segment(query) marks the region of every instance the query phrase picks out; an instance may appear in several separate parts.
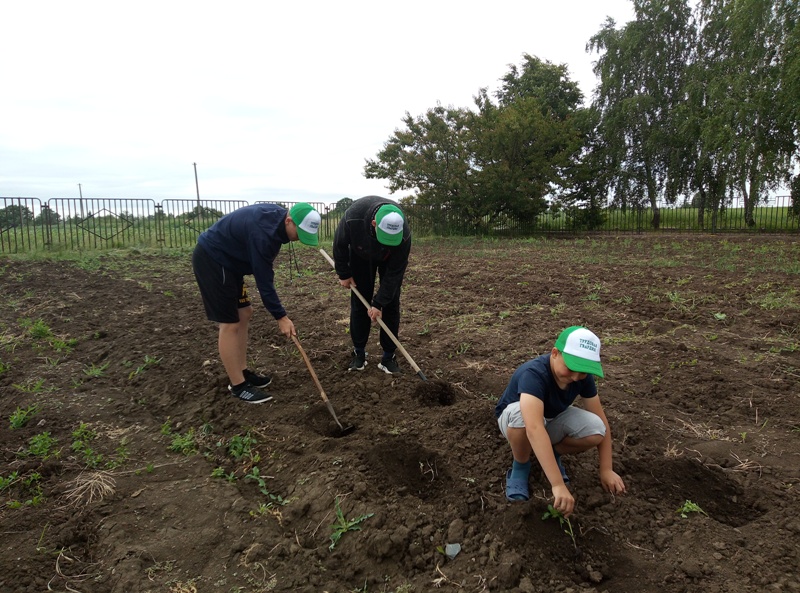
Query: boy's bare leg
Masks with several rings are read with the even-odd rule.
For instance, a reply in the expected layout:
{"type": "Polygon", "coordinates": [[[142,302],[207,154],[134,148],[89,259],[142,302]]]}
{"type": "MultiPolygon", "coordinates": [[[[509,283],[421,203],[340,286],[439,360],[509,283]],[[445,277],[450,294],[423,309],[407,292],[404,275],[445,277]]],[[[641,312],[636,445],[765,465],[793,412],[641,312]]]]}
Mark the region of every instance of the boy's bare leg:
{"type": "Polygon", "coordinates": [[[220,357],[230,381],[230,385],[238,385],[244,382],[243,370],[247,367],[247,348],[249,323],[253,313],[252,306],[239,309],[239,323],[219,323],[219,338],[218,343],[220,357]]]}

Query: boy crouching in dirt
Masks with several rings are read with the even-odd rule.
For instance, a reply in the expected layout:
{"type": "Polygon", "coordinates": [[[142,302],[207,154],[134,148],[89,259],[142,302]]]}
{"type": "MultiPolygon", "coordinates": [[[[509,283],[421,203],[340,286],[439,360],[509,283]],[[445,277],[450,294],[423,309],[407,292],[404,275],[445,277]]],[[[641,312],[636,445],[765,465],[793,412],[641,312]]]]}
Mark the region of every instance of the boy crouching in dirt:
{"type": "Polygon", "coordinates": [[[499,428],[511,446],[513,463],[506,476],[506,498],[511,501],[525,501],[529,499],[528,481],[531,464],[530,455],[534,453],[552,487],[553,506],[567,517],[574,511],[575,501],[567,486],[569,479],[561,462],[561,455],[578,453],[597,447],[599,454],[599,478],[604,490],[613,494],[623,494],[626,489],[623,480],[612,470],[612,442],[611,431],[599,398],[594,376],[604,377],[600,361],[600,339],[586,327],[572,326],[562,331],[550,353],[529,360],[516,369],[495,410],[499,428]],[[578,396],[582,397],[585,409],[571,406],[578,396]]]}

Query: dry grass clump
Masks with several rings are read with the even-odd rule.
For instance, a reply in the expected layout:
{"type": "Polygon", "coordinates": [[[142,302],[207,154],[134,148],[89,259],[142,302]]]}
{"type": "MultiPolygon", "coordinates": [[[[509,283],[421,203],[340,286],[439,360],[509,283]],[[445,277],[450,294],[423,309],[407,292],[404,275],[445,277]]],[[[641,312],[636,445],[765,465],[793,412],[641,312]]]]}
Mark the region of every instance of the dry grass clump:
{"type": "Polygon", "coordinates": [[[110,473],[103,471],[95,471],[88,473],[82,473],[73,480],[68,483],[67,489],[65,495],[68,506],[86,506],[94,502],[99,502],[115,493],[116,483],[113,477],[110,473]]]}

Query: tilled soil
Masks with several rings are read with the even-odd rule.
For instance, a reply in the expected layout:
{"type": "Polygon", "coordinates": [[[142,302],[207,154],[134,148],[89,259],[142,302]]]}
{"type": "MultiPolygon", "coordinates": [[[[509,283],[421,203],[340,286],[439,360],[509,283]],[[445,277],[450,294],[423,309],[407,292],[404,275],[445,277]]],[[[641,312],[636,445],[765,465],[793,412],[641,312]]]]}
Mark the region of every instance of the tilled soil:
{"type": "Polygon", "coordinates": [[[290,271],[288,252],[278,257],[278,290],[338,418],[353,432],[341,434],[299,354],[257,302],[249,349],[254,368],[272,374],[274,401],[255,407],[231,398],[216,349],[216,328],[204,316],[187,254],[104,253],[71,261],[0,260],[0,503],[0,591],[7,592],[374,592],[472,591],[641,593],[800,591],[800,495],[800,247],[796,237],[661,236],[524,241],[419,241],[414,246],[402,298],[403,318],[399,339],[427,381],[402,356],[403,376],[389,376],[377,370],[377,330],[370,339],[368,366],[362,373],[349,373],[348,297],[325,260],[313,249],[297,249],[300,265],[290,271]],[[627,495],[614,497],[601,491],[595,452],[564,458],[578,506],[568,525],[544,518],[550,490],[540,473],[533,472],[531,501],[511,504],[504,497],[504,476],[512,458],[494,420],[493,407],[515,367],[550,349],[559,330],[574,324],[587,325],[602,338],[605,377],[598,385],[613,430],[615,468],[629,486],[627,495]],[[29,421],[11,427],[25,409],[29,421]],[[52,446],[40,450],[46,432],[52,446]]]}

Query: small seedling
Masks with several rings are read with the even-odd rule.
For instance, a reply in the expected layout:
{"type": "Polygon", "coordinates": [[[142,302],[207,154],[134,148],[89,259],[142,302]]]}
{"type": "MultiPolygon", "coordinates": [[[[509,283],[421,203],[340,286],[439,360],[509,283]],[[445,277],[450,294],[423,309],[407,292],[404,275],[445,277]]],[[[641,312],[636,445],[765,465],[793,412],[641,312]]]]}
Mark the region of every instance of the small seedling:
{"type": "Polygon", "coordinates": [[[270,499],[268,506],[272,507],[276,504],[282,506],[288,504],[290,500],[283,499],[280,495],[276,495],[269,492],[266,486],[266,480],[260,475],[260,470],[256,465],[249,473],[244,476],[245,480],[249,479],[257,482],[259,489],[259,491],[270,499]]]}
{"type": "Polygon", "coordinates": [[[332,531],[330,538],[331,543],[328,549],[332,551],[341,538],[346,532],[360,530],[360,523],[373,516],[375,513],[368,513],[352,519],[346,519],[341,509],[338,495],[335,499],[335,506],[336,522],[330,526],[332,531]]]}
{"type": "Polygon", "coordinates": [[[77,344],[77,339],[72,338],[67,340],[55,339],[50,341],[50,345],[56,352],[65,354],[69,354],[74,348],[77,344]]]}
{"type": "Polygon", "coordinates": [[[37,405],[32,405],[25,409],[18,407],[16,409],[9,418],[11,429],[18,429],[24,426],[38,413],[39,409],[37,405]]]}
{"type": "Polygon", "coordinates": [[[150,355],[145,355],[144,363],[129,373],[129,380],[133,378],[144,371],[148,368],[160,364],[162,359],[149,356],[150,355]]]}
{"type": "Polygon", "coordinates": [[[188,456],[197,452],[197,446],[195,438],[195,432],[194,428],[189,428],[185,435],[173,434],[173,438],[169,450],[175,452],[188,456]]]}
{"type": "Polygon", "coordinates": [[[228,454],[232,457],[237,460],[247,457],[256,463],[261,459],[258,453],[254,453],[253,448],[257,444],[257,440],[248,433],[243,436],[238,435],[231,437],[227,449],[228,454]]]}
{"type": "Polygon", "coordinates": [[[29,324],[28,326],[28,330],[30,334],[33,338],[40,339],[47,339],[53,336],[52,331],[43,320],[39,319],[29,324]]]}
{"type": "Polygon", "coordinates": [[[682,518],[688,518],[690,513],[697,513],[702,514],[708,516],[706,512],[697,504],[687,499],[684,503],[676,512],[680,513],[682,518]]]}
{"type": "Polygon", "coordinates": [[[29,449],[18,454],[23,457],[30,456],[38,457],[42,459],[46,459],[52,456],[58,456],[58,450],[53,454],[52,449],[57,445],[57,441],[49,432],[45,432],[32,436],[29,441],[29,449]]]}
{"type": "Polygon", "coordinates": [[[562,529],[571,539],[576,552],[577,550],[577,544],[573,528],[570,519],[564,516],[561,512],[551,505],[549,503],[547,510],[542,516],[542,520],[553,519],[557,519],[562,529]]]}
{"type": "Polygon", "coordinates": [[[105,370],[109,365],[109,363],[102,365],[98,366],[93,363],[91,365],[83,369],[84,374],[92,378],[96,378],[100,377],[104,374],[105,370]]]}

